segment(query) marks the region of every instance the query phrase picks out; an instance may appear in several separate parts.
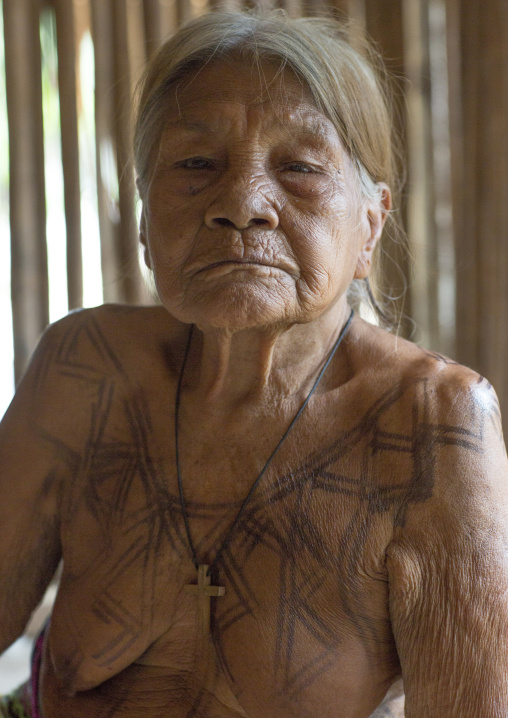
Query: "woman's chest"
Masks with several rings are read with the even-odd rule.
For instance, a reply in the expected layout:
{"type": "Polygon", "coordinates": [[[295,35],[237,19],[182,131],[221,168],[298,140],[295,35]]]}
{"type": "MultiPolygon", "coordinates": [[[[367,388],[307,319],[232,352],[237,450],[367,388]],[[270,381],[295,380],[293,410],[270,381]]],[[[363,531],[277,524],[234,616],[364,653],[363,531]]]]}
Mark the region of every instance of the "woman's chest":
{"type": "Polygon", "coordinates": [[[65,575],[52,623],[56,633],[52,648],[65,666],[72,655],[81,690],[87,690],[117,676],[115,685],[135,702],[137,692],[148,688],[152,671],[164,672],[170,702],[174,684],[183,688],[182,701],[199,700],[203,716],[218,702],[253,716],[304,716],[318,707],[320,716],[336,716],[338,695],[345,709],[365,704],[366,717],[381,698],[398,668],[388,612],[387,585],[380,566],[376,575],[358,542],[352,541],[340,558],[318,536],[318,529],[300,536],[289,527],[260,516],[257,529],[240,530],[207,580],[197,574],[188,557],[156,559],[129,551],[117,557],[120,562],[78,579],[65,575]],[[128,685],[129,667],[137,666],[141,677],[145,668],[147,676],[145,683],[128,685]],[[123,672],[127,683],[120,683],[123,672]],[[265,527],[272,522],[274,531],[265,527]]]}
{"type": "MultiPolygon", "coordinates": [[[[377,667],[393,663],[394,651],[389,622],[384,550],[390,535],[389,511],[374,512],[359,473],[354,487],[344,480],[345,462],[337,461],[320,466],[301,460],[265,476],[247,503],[223,500],[213,502],[191,490],[182,505],[174,472],[163,459],[143,464],[138,453],[125,454],[121,472],[108,467],[92,493],[84,483],[82,495],[61,525],[65,569],[53,618],[53,656],[56,667],[72,665],[79,690],[90,689],[134,664],[166,668],[168,675],[211,672],[215,682],[219,673],[240,701],[265,701],[282,709],[283,701],[299,701],[347,677],[352,686],[351,665],[357,680],[376,673],[377,667]],[[214,649],[204,669],[200,661],[203,625],[213,638],[214,649]],[[200,581],[192,561],[192,551],[200,564],[213,564],[209,581],[200,581]],[[332,480],[345,484],[345,490],[329,490],[332,480]]],[[[210,471],[210,482],[218,481],[216,472],[210,471]]],[[[349,457],[349,470],[358,462],[349,457]]]]}

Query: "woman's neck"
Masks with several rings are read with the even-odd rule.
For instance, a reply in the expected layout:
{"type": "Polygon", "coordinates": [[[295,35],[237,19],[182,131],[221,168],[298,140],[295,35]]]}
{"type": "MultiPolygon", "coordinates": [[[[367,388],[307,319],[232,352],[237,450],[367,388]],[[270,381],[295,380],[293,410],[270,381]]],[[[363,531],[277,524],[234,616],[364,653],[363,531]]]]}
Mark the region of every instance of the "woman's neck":
{"type": "Polygon", "coordinates": [[[243,404],[257,403],[281,397],[298,399],[310,389],[311,385],[349,316],[350,309],[344,300],[313,322],[283,327],[267,327],[237,331],[209,330],[195,333],[187,369],[185,385],[191,385],[194,397],[204,408],[222,410],[231,409],[243,404]]]}

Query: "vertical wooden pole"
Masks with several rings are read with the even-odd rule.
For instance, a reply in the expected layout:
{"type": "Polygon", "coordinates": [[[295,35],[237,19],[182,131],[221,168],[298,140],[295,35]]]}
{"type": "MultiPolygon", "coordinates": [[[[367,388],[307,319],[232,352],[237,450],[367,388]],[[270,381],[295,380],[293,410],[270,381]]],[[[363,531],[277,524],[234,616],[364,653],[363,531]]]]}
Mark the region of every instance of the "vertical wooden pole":
{"type": "Polygon", "coordinates": [[[11,284],[16,382],[20,378],[40,334],[49,321],[49,314],[44,165],[40,38],[39,33],[39,4],[34,0],[3,0],[5,46],[6,85],[9,137],[10,180],[11,272],[11,284]]]}
{"type": "Polygon", "coordinates": [[[115,110],[114,125],[119,191],[119,209],[120,213],[119,232],[117,236],[117,255],[120,261],[122,296],[125,302],[132,303],[140,303],[145,295],[138,260],[138,232],[135,215],[135,193],[132,158],[131,95],[132,86],[131,63],[129,42],[128,9],[126,0],[113,0],[113,31],[115,94],[115,110]]]}
{"type": "MultiPolygon", "coordinates": [[[[367,22],[366,15],[367,9],[365,0],[347,0],[347,11],[351,19],[361,28],[365,29],[367,22]]],[[[341,4],[345,4],[343,0],[341,4]]]]}
{"type": "Polygon", "coordinates": [[[124,300],[120,278],[120,263],[117,257],[117,250],[120,219],[118,205],[118,183],[116,167],[116,149],[113,135],[115,83],[113,49],[113,25],[112,4],[103,0],[92,0],[91,5],[92,33],[95,61],[95,124],[96,146],[96,168],[99,224],[101,241],[101,265],[103,280],[103,293],[105,302],[120,302],[124,300]]]}
{"type": "Polygon", "coordinates": [[[192,10],[190,0],[176,0],[178,26],[188,21],[192,18],[192,10]]]}
{"type": "Polygon", "coordinates": [[[485,0],[481,5],[471,0],[447,0],[450,59],[450,89],[453,94],[460,87],[460,97],[452,96],[452,100],[459,101],[459,111],[455,107],[452,119],[452,139],[456,131],[461,131],[460,141],[454,138],[451,146],[452,156],[457,285],[457,358],[487,376],[497,389],[508,427],[508,282],[508,132],[508,5],[505,0],[485,0]]]}
{"type": "Polygon", "coordinates": [[[146,56],[150,57],[159,46],[163,39],[162,10],[159,0],[144,0],[143,6],[145,33],[146,56]]]}
{"type": "Polygon", "coordinates": [[[350,0],[333,0],[332,7],[338,12],[338,16],[345,19],[351,15],[351,5],[350,0]]]}
{"type": "MultiPolygon", "coordinates": [[[[351,14],[360,26],[364,22],[367,33],[377,44],[389,72],[396,77],[403,77],[405,72],[405,59],[402,0],[386,0],[381,4],[375,0],[350,0],[351,14]]],[[[411,314],[411,295],[409,287],[412,266],[405,246],[385,235],[383,240],[382,253],[378,253],[379,269],[379,279],[378,283],[383,294],[393,297],[393,306],[395,313],[402,317],[399,329],[402,335],[407,336],[411,335],[411,323],[408,318],[411,314]]],[[[402,139],[403,164],[407,164],[406,143],[406,116],[402,88],[397,87],[394,99],[395,107],[394,121],[396,134],[402,139]]],[[[405,198],[403,194],[399,199],[399,221],[405,227],[407,223],[405,198]]]]}
{"type": "Polygon", "coordinates": [[[77,104],[76,61],[75,24],[73,0],[53,0],[55,10],[57,34],[58,72],[63,176],[64,182],[64,198],[67,241],[67,266],[68,308],[72,309],[83,306],[83,270],[81,236],[80,162],[79,151],[77,104]]]}
{"type": "Polygon", "coordinates": [[[404,57],[403,0],[384,0],[382,4],[375,0],[349,0],[350,14],[356,14],[359,19],[364,17],[368,34],[378,46],[388,70],[398,76],[404,72],[404,57]]]}
{"type": "Polygon", "coordinates": [[[406,75],[408,79],[406,98],[408,112],[407,135],[409,152],[408,183],[408,234],[415,266],[411,284],[412,314],[419,330],[418,339],[431,348],[439,350],[440,342],[438,307],[437,247],[436,242],[433,158],[432,123],[431,110],[428,8],[428,0],[403,0],[403,20],[406,75]]]}
{"type": "Polygon", "coordinates": [[[439,340],[438,351],[450,357],[455,357],[455,264],[452,216],[450,145],[449,122],[450,109],[449,105],[448,68],[446,46],[446,8],[443,0],[429,0],[429,32],[432,110],[432,130],[434,169],[435,237],[435,255],[438,286],[439,340]]]}
{"type": "Polygon", "coordinates": [[[177,27],[177,15],[176,0],[158,0],[161,8],[161,22],[162,38],[164,39],[175,31],[177,27]]]}
{"type": "Polygon", "coordinates": [[[323,15],[327,7],[327,3],[323,0],[303,0],[303,15],[307,16],[323,15]]]}
{"type": "Polygon", "coordinates": [[[135,90],[146,61],[146,34],[144,22],[144,6],[145,0],[126,0],[127,39],[130,85],[130,92],[129,99],[130,101],[135,90]]]}

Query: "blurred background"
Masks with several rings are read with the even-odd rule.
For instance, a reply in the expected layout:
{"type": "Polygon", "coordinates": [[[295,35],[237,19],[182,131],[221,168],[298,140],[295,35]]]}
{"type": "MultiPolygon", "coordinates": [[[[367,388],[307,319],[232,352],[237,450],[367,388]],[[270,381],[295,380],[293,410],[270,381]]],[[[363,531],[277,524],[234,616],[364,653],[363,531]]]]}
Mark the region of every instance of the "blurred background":
{"type": "MultiPolygon", "coordinates": [[[[0,185],[0,416],[6,408],[44,326],[75,308],[109,302],[143,303],[151,301],[138,263],[137,214],[131,151],[131,96],[148,55],[184,21],[217,8],[241,9],[240,0],[0,0],[0,185]]],[[[282,7],[292,16],[329,13],[353,19],[357,30],[373,39],[396,83],[396,127],[402,141],[407,170],[400,213],[408,236],[408,246],[387,239],[382,257],[383,288],[401,314],[400,334],[476,369],[493,383],[508,418],[508,86],[508,1],[502,0],[337,0],[246,0],[246,6],[282,7]]],[[[0,659],[0,693],[27,676],[29,641],[25,637],[0,659]]]]}

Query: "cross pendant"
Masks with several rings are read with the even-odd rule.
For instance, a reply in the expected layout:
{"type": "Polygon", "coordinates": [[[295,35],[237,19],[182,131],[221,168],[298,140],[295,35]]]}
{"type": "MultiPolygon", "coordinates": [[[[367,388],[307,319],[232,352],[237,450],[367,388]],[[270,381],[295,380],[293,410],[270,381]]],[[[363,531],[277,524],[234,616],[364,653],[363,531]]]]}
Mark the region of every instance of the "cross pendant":
{"type": "Polygon", "coordinates": [[[211,578],[208,571],[209,566],[203,564],[198,566],[198,584],[190,584],[185,586],[185,592],[189,594],[198,596],[199,622],[200,631],[202,635],[209,635],[210,631],[210,607],[211,597],[219,597],[225,595],[225,587],[211,585],[211,578]]]}

